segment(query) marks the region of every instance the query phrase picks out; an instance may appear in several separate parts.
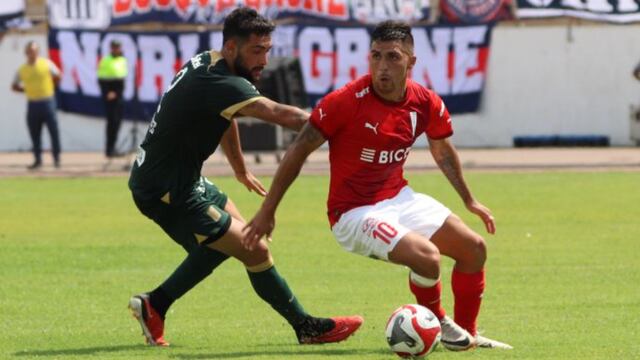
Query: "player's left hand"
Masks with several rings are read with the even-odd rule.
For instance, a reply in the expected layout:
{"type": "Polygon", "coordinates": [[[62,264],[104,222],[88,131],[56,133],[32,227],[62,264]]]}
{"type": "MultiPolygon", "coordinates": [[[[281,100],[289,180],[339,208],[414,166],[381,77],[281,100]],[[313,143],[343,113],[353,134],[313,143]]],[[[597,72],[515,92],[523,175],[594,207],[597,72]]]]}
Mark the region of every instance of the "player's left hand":
{"type": "Polygon", "coordinates": [[[271,241],[271,234],[275,226],[275,218],[273,214],[268,212],[263,209],[260,209],[253,219],[246,224],[243,229],[244,236],[241,242],[246,249],[251,250],[255,247],[262,238],[266,235],[268,241],[271,241]]]}
{"type": "Polygon", "coordinates": [[[236,173],[235,175],[237,180],[244,185],[250,191],[256,192],[259,195],[263,197],[266,196],[267,192],[263,185],[261,183],[251,172],[248,171],[244,173],[236,173]]]}
{"type": "Polygon", "coordinates": [[[496,228],[495,224],[495,220],[489,208],[488,208],[482,204],[475,200],[473,200],[466,204],[467,209],[481,218],[485,225],[486,231],[490,234],[495,234],[496,228]]]}

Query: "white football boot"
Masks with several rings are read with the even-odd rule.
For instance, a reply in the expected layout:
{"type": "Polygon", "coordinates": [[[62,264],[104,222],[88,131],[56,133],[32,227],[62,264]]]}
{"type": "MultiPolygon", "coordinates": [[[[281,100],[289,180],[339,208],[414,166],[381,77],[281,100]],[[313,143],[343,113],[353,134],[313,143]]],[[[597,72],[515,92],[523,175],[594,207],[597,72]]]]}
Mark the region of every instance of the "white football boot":
{"type": "Polygon", "coordinates": [[[476,339],[464,329],[457,324],[450,318],[446,316],[440,321],[441,327],[441,343],[446,348],[453,351],[462,351],[470,349],[476,346],[476,339]]]}
{"type": "Polygon", "coordinates": [[[494,340],[485,337],[478,334],[475,336],[476,344],[477,342],[477,347],[482,348],[489,348],[504,349],[509,350],[514,348],[511,345],[494,340]]]}

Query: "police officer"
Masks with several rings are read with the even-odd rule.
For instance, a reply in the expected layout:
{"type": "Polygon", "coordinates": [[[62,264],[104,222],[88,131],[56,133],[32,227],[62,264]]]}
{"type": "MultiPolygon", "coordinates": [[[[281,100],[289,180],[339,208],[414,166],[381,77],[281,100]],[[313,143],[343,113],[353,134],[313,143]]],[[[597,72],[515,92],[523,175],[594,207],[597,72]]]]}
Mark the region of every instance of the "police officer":
{"type": "Polygon", "coordinates": [[[123,115],[124,102],[122,97],[124,88],[125,79],[128,73],[128,66],[126,58],[122,55],[121,43],[114,39],[110,44],[110,53],[102,58],[98,67],[98,79],[105,107],[106,115],[106,142],[105,155],[109,158],[124,155],[116,150],[116,142],[123,115]]]}

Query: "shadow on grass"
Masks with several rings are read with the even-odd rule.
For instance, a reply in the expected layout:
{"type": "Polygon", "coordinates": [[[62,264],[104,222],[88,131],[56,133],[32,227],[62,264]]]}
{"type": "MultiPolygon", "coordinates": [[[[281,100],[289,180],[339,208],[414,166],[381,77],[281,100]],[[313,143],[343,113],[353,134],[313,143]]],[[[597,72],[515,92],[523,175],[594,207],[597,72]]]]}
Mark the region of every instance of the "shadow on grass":
{"type": "Polygon", "coordinates": [[[289,357],[294,356],[297,358],[302,358],[306,356],[325,356],[330,358],[337,357],[343,358],[348,357],[358,358],[364,355],[390,355],[390,351],[382,349],[369,350],[355,349],[331,349],[303,350],[264,350],[233,352],[225,352],[202,354],[180,354],[170,355],[171,358],[187,360],[212,359],[230,359],[260,356],[276,356],[289,357]]]}
{"type": "Polygon", "coordinates": [[[13,356],[22,357],[43,356],[41,357],[52,356],[77,355],[93,355],[99,353],[110,353],[134,350],[140,350],[149,348],[149,346],[142,344],[135,345],[123,345],[103,346],[83,348],[48,350],[25,350],[14,353],[13,356]]]}
{"type": "MultiPolygon", "coordinates": [[[[252,351],[230,352],[203,353],[195,354],[165,354],[172,358],[184,360],[215,359],[232,359],[259,356],[276,356],[301,358],[305,356],[314,356],[339,357],[344,358],[349,357],[358,358],[364,355],[390,355],[389,351],[385,349],[373,349],[369,350],[355,349],[323,349],[319,348],[312,350],[283,350],[265,349],[252,351]]],[[[135,350],[147,350],[151,348],[148,345],[138,344],[136,345],[121,345],[49,350],[26,350],[13,353],[15,357],[45,357],[95,355],[102,353],[110,353],[123,352],[135,350]]]]}

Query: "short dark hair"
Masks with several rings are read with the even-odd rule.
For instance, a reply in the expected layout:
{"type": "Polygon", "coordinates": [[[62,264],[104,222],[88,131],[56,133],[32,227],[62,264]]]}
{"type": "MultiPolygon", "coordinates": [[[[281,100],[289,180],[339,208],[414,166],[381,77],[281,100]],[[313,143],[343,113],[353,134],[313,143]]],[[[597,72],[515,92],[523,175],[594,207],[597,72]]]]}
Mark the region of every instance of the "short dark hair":
{"type": "Polygon", "coordinates": [[[39,45],[36,41],[32,40],[29,40],[25,46],[25,50],[29,49],[30,47],[34,46],[39,49],[39,45]]]}
{"type": "Polygon", "coordinates": [[[254,9],[246,7],[241,7],[234,10],[225,18],[223,30],[223,44],[232,38],[236,37],[245,40],[249,38],[251,34],[260,35],[269,35],[275,30],[275,25],[270,21],[258,13],[254,9]]]}
{"type": "Polygon", "coordinates": [[[411,33],[411,28],[409,24],[405,22],[401,21],[388,20],[380,23],[376,26],[372,33],[371,38],[371,43],[378,41],[394,41],[398,40],[404,43],[409,43],[412,47],[414,43],[413,37],[411,33]]]}

